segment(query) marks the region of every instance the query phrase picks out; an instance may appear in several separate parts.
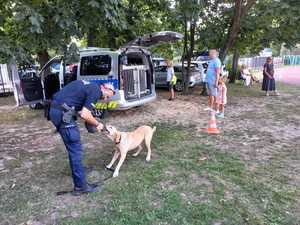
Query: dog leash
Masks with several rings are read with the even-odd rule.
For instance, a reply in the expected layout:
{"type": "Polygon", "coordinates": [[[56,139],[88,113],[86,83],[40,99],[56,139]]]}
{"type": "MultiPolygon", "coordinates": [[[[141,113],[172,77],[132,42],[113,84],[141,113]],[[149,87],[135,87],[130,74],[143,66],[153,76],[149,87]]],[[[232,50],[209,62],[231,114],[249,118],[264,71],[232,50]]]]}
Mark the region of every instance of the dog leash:
{"type": "MultiPolygon", "coordinates": [[[[67,191],[62,191],[56,192],[56,195],[59,196],[68,194],[72,194],[76,192],[77,191],[71,190],[65,190],[67,191]]],[[[106,181],[112,178],[113,177],[109,176],[105,178],[101,181],[99,181],[92,184],[94,184],[98,185],[103,184],[105,184],[106,181]]],[[[108,170],[112,172],[114,172],[114,169],[110,168],[107,168],[106,165],[104,165],[106,170],[108,170]]]]}

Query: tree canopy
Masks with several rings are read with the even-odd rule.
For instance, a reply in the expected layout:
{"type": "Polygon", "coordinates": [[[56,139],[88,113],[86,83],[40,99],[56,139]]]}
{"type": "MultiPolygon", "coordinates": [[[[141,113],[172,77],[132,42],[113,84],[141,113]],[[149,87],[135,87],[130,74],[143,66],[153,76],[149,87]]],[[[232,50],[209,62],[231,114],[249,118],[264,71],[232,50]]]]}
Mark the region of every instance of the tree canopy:
{"type": "Polygon", "coordinates": [[[171,46],[167,44],[155,48],[153,52],[170,57],[177,56],[182,53],[185,58],[190,58],[194,52],[212,48],[220,49],[222,58],[238,49],[241,54],[254,54],[265,47],[286,45],[284,46],[291,47],[298,43],[300,39],[299,21],[300,5],[297,0],[157,0],[142,1],[138,0],[90,0],[86,1],[80,0],[69,1],[65,0],[1,0],[0,5],[0,59],[5,61],[12,57],[20,62],[36,60],[42,65],[48,60],[51,54],[63,54],[74,40],[80,40],[88,46],[94,46],[116,48],[138,36],[156,31],[167,30],[177,31],[185,34],[185,39],[181,43],[171,46]]]}

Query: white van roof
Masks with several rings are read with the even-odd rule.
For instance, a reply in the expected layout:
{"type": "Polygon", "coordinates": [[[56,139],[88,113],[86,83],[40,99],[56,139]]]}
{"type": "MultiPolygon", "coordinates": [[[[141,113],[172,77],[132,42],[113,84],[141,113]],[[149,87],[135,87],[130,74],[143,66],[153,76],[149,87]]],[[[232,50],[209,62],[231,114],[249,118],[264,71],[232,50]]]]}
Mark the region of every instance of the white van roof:
{"type": "Polygon", "coordinates": [[[110,49],[109,48],[105,48],[91,47],[86,47],[88,48],[83,48],[79,50],[80,54],[82,52],[88,52],[103,51],[110,51],[110,49]]]}
{"type": "Polygon", "coordinates": [[[80,56],[87,56],[101,54],[116,54],[116,51],[112,51],[111,49],[107,48],[90,47],[86,48],[84,48],[79,50],[80,56]]]}

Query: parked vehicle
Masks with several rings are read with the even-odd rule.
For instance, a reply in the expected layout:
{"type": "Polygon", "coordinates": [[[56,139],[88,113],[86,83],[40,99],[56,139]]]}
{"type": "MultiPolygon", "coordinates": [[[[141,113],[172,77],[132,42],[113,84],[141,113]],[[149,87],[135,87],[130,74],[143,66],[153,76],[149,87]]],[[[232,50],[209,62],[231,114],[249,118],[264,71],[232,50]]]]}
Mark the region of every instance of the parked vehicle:
{"type": "Polygon", "coordinates": [[[164,58],[161,58],[155,57],[152,59],[154,66],[155,67],[165,65],[166,65],[166,62],[164,58]]]}
{"type": "MultiPolygon", "coordinates": [[[[166,83],[167,73],[167,66],[157,66],[159,67],[155,67],[155,86],[158,87],[167,87],[167,81],[166,83]]],[[[192,65],[190,70],[190,74],[189,87],[193,87],[201,83],[201,76],[199,70],[194,66],[196,65],[192,65]]],[[[177,82],[174,88],[175,88],[176,91],[183,91],[184,87],[184,83],[183,82],[184,80],[182,74],[182,65],[174,65],[174,71],[177,78],[177,82]]]]}
{"type": "Polygon", "coordinates": [[[6,64],[0,64],[0,96],[4,95],[4,96],[13,92],[12,77],[10,71],[9,73],[10,68],[9,68],[10,66],[6,64]]]}
{"type": "Polygon", "coordinates": [[[85,80],[99,84],[106,83],[111,83],[117,91],[111,100],[117,102],[117,109],[126,109],[144,104],[153,101],[156,97],[154,81],[154,68],[150,51],[149,52],[148,47],[164,42],[170,42],[182,39],[183,36],[179,33],[168,31],[163,31],[140,37],[126,44],[116,51],[112,51],[108,49],[94,48],[88,48],[80,51],[80,60],[74,65],[64,68],[62,56],[55,57],[48,62],[35,77],[31,78],[16,77],[20,84],[15,86],[15,92],[18,99],[17,101],[19,105],[26,104],[32,104],[52,99],[53,95],[69,82],[73,80],[85,80]]]}

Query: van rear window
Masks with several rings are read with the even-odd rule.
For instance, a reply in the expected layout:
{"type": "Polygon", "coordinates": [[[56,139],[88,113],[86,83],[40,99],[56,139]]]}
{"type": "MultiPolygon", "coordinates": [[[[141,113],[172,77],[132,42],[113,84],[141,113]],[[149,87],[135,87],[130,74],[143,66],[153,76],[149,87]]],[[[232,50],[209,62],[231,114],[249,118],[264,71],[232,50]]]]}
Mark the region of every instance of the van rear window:
{"type": "Polygon", "coordinates": [[[111,57],[108,55],[97,55],[95,56],[89,56],[83,57],[81,58],[80,71],[80,75],[83,76],[102,75],[107,75],[110,73],[111,69],[111,57]]]}

